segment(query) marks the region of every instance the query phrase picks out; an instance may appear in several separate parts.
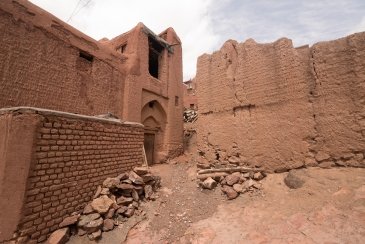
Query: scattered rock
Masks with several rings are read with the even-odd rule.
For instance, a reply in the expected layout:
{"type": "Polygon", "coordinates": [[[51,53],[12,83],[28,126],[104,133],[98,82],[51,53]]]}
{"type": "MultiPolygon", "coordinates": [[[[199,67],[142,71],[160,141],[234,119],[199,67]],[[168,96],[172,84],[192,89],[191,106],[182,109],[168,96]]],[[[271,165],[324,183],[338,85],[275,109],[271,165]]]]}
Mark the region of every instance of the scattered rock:
{"type": "Polygon", "coordinates": [[[322,161],[318,166],[322,168],[328,168],[326,169],[330,168],[336,164],[332,161],[325,160],[327,161],[322,161]]]}
{"type": "Polygon", "coordinates": [[[225,184],[222,188],[222,190],[226,195],[229,201],[230,200],[235,199],[239,194],[231,187],[226,185],[225,184]]]}
{"type": "Polygon", "coordinates": [[[113,218],[113,217],[115,213],[116,209],[112,207],[113,208],[110,208],[108,212],[105,216],[106,219],[110,219],[113,218]]]}
{"type": "Polygon", "coordinates": [[[127,206],[121,206],[121,207],[117,209],[117,214],[122,214],[126,212],[128,208],[127,206]]]}
{"type": "Polygon", "coordinates": [[[153,193],[153,189],[151,185],[146,185],[144,188],[145,193],[145,197],[146,199],[150,199],[153,193]]]}
{"type": "Polygon", "coordinates": [[[137,175],[142,176],[147,174],[148,172],[148,168],[146,167],[135,167],[133,170],[137,175]]]}
{"type": "Polygon", "coordinates": [[[133,216],[133,215],[135,211],[134,207],[128,207],[127,211],[124,212],[124,216],[128,217],[128,218],[132,216],[133,216]]]}
{"type": "Polygon", "coordinates": [[[128,179],[129,176],[128,173],[123,173],[119,175],[116,177],[119,181],[122,181],[128,179]]]}
{"type": "Polygon", "coordinates": [[[91,204],[91,207],[97,212],[101,214],[103,214],[107,213],[110,207],[113,203],[113,202],[108,196],[104,195],[98,198],[93,200],[91,204]]]}
{"type": "Polygon", "coordinates": [[[85,225],[83,227],[84,230],[88,232],[86,233],[91,233],[97,231],[102,227],[103,223],[103,219],[101,217],[99,218],[91,221],[85,225]]]}
{"type": "Polygon", "coordinates": [[[244,188],[242,184],[235,184],[234,183],[233,188],[237,193],[239,193],[243,192],[244,188]]]}
{"type": "Polygon", "coordinates": [[[154,177],[150,174],[144,174],[146,175],[142,175],[141,178],[143,179],[144,183],[147,183],[154,180],[154,177]]]}
{"type": "Polygon", "coordinates": [[[246,191],[247,190],[255,184],[255,182],[251,179],[248,180],[243,183],[243,187],[246,191]]]}
{"type": "Polygon", "coordinates": [[[134,189],[133,185],[128,184],[124,183],[120,183],[122,184],[118,184],[117,187],[119,189],[123,190],[130,191],[134,189]]]}
{"type": "Polygon", "coordinates": [[[98,230],[90,234],[88,234],[88,236],[89,240],[93,241],[101,238],[102,235],[101,230],[98,230]]]}
{"type": "Polygon", "coordinates": [[[132,191],[132,197],[134,200],[134,201],[138,202],[139,200],[139,196],[136,190],[134,188],[132,191]]]}
{"type": "Polygon", "coordinates": [[[114,229],[114,221],[111,219],[105,219],[104,221],[102,230],[105,232],[109,231],[114,229]]]}
{"type": "Polygon", "coordinates": [[[264,176],[260,173],[262,172],[256,172],[255,174],[254,172],[253,179],[256,180],[260,180],[264,178],[264,176]]]}
{"type": "Polygon", "coordinates": [[[76,224],[80,217],[80,215],[78,214],[76,215],[70,216],[65,218],[59,225],[59,228],[61,228],[71,225],[76,224]]]}
{"type": "Polygon", "coordinates": [[[68,227],[66,228],[62,228],[57,230],[52,233],[46,242],[46,244],[63,244],[67,242],[69,240],[70,236],[70,232],[68,227]]]}
{"type": "Polygon", "coordinates": [[[320,162],[330,158],[330,157],[331,156],[326,153],[322,151],[320,151],[316,154],[315,159],[319,162],[320,162]]]}
{"type": "Polygon", "coordinates": [[[210,190],[216,187],[217,186],[217,182],[213,179],[210,177],[207,178],[207,180],[206,178],[202,184],[202,187],[206,189],[210,189],[210,190]]]}
{"type": "Polygon", "coordinates": [[[227,185],[231,186],[239,182],[241,176],[240,172],[236,172],[231,174],[227,176],[226,175],[226,179],[227,185]]]}
{"type": "Polygon", "coordinates": [[[77,224],[77,226],[82,228],[90,222],[99,218],[100,218],[100,214],[98,213],[92,213],[94,214],[82,215],[80,218],[77,224]]]}
{"type": "Polygon", "coordinates": [[[94,211],[90,203],[86,205],[83,211],[83,214],[89,214],[93,212],[94,212],[94,211]]]}
{"type": "Polygon", "coordinates": [[[284,179],[284,183],[290,188],[293,189],[297,189],[301,187],[302,187],[305,182],[302,178],[297,175],[292,169],[284,179]]]}
{"type": "Polygon", "coordinates": [[[309,167],[313,167],[318,165],[317,161],[313,158],[306,158],[305,161],[305,166],[309,167]]]}
{"type": "Polygon", "coordinates": [[[110,192],[109,188],[102,188],[101,193],[100,191],[100,195],[109,195],[110,193],[110,192]]]}
{"type": "Polygon", "coordinates": [[[98,186],[93,198],[94,199],[98,198],[100,195],[102,189],[101,186],[98,186]]]}
{"type": "Polygon", "coordinates": [[[231,156],[230,158],[229,156],[228,162],[235,165],[239,165],[240,161],[240,159],[239,158],[235,156],[231,156]]]}
{"type": "Polygon", "coordinates": [[[143,179],[138,175],[134,172],[132,170],[129,174],[129,179],[135,184],[139,185],[143,185],[144,183],[143,179]]]}
{"type": "Polygon", "coordinates": [[[118,183],[119,185],[120,180],[117,178],[106,178],[108,179],[104,180],[103,185],[103,187],[108,188],[113,188],[117,187],[118,183]]]}
{"type": "Polygon", "coordinates": [[[117,199],[117,204],[118,204],[122,205],[127,206],[132,203],[134,199],[131,197],[126,197],[122,196],[117,199]]]}

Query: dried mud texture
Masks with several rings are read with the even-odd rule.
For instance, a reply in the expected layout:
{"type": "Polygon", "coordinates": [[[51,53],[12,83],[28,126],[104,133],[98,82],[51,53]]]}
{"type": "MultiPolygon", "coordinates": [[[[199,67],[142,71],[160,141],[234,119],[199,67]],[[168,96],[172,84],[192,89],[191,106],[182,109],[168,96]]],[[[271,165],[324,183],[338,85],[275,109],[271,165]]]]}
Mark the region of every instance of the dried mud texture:
{"type": "Polygon", "coordinates": [[[239,164],[263,167],[270,171],[279,171],[306,166],[318,166],[329,167],[338,164],[344,166],[364,166],[363,155],[365,148],[364,130],[365,58],[365,33],[359,33],[335,41],[319,43],[310,48],[306,46],[294,49],[291,40],[284,38],[270,44],[257,44],[251,38],[242,44],[229,39],[220,50],[210,55],[202,55],[198,60],[197,78],[199,111],[198,130],[198,146],[201,155],[210,161],[228,162],[229,157],[239,157],[239,164]]]}

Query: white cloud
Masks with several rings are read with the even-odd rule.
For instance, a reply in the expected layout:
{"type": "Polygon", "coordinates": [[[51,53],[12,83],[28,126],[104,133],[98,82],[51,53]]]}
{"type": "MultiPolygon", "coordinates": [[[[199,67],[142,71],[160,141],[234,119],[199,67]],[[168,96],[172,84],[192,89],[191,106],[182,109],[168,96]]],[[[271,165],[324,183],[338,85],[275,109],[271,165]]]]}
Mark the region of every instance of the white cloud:
{"type": "MultiPolygon", "coordinates": [[[[365,31],[365,0],[308,0],[304,1],[282,0],[196,0],[136,0],[132,1],[104,0],[91,0],[90,4],[81,10],[70,20],[69,24],[97,40],[103,37],[111,38],[127,31],[134,27],[138,22],[142,22],[152,30],[158,33],[169,27],[173,27],[182,40],[183,48],[184,79],[192,78],[195,74],[197,57],[206,52],[211,52],[219,48],[227,39],[234,39],[241,41],[252,38],[259,42],[272,42],[282,37],[287,37],[293,40],[295,46],[307,44],[312,44],[319,41],[339,38],[355,32],[365,31]]],[[[30,0],[65,21],[70,17],[79,0],[30,0]]],[[[80,6],[85,5],[89,0],[80,0],[80,6]]]]}
{"type": "MultiPolygon", "coordinates": [[[[136,26],[138,22],[142,22],[153,31],[158,34],[169,27],[173,27],[182,41],[183,45],[183,53],[184,79],[192,78],[195,74],[196,64],[196,58],[204,52],[210,52],[215,48],[218,38],[213,32],[210,16],[207,15],[207,11],[212,3],[212,0],[186,0],[182,1],[160,0],[149,1],[147,0],[123,1],[113,0],[91,0],[91,4],[79,11],[78,14],[73,16],[69,23],[76,28],[95,39],[98,40],[104,37],[112,38],[127,31],[136,26]]],[[[68,19],[78,3],[78,0],[30,0],[34,3],[50,12],[65,21],[68,19]]],[[[81,6],[88,2],[90,0],[81,0],[81,6]]]]}

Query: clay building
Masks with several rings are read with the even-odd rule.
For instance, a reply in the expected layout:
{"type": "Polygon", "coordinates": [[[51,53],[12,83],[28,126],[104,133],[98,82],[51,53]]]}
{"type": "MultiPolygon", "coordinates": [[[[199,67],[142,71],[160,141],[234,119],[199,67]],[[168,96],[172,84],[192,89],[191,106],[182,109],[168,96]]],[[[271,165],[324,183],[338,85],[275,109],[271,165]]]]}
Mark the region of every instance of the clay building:
{"type": "Polygon", "coordinates": [[[184,109],[192,109],[196,110],[198,109],[198,105],[197,101],[198,101],[196,94],[196,86],[195,79],[191,79],[183,82],[185,86],[184,89],[184,109]]]}
{"type": "Polygon", "coordinates": [[[96,41],[63,22],[50,14],[27,1],[23,0],[15,1],[6,0],[0,2],[0,29],[0,108],[20,106],[27,106],[43,108],[88,115],[97,115],[111,113],[124,120],[128,121],[139,122],[145,125],[146,149],[147,156],[150,163],[162,162],[168,158],[180,154],[182,150],[182,134],[183,127],[182,116],[183,110],[182,55],[181,42],[172,27],[157,35],[141,23],[128,32],[110,40],[104,39],[96,41]]]}
{"type": "Polygon", "coordinates": [[[141,23],[128,32],[109,40],[105,38],[99,41],[94,40],[26,0],[6,0],[0,2],[0,182],[0,206],[3,211],[0,217],[0,242],[14,238],[23,243],[44,241],[49,233],[55,230],[64,217],[81,208],[93,197],[96,187],[107,177],[113,177],[122,172],[129,170],[145,161],[143,150],[149,164],[159,163],[181,154],[183,147],[183,97],[181,41],[171,27],[157,35],[141,23]]]}
{"type": "Polygon", "coordinates": [[[199,117],[197,129],[198,137],[198,147],[201,155],[209,161],[262,167],[269,171],[280,171],[309,166],[330,167],[334,165],[364,167],[365,139],[365,32],[351,35],[337,40],[317,43],[312,46],[294,47],[291,40],[284,38],[270,44],[259,44],[250,39],[243,43],[230,40],[225,43],[220,50],[210,55],[204,53],[198,60],[196,81],[199,85],[197,90],[199,106],[199,117]]]}

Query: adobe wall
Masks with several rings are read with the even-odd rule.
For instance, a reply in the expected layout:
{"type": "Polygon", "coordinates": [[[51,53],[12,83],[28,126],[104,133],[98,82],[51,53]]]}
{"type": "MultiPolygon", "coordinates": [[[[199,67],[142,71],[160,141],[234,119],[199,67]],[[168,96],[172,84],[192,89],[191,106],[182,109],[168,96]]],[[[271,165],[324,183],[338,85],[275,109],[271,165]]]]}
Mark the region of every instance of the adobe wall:
{"type": "Polygon", "coordinates": [[[310,165],[319,165],[325,167],[337,164],[358,166],[364,165],[363,154],[365,150],[364,128],[364,56],[364,42],[365,32],[335,41],[317,44],[310,48],[306,46],[299,48],[294,48],[290,40],[284,38],[270,44],[258,44],[251,40],[241,43],[227,41],[220,50],[210,55],[204,54],[198,59],[197,78],[197,88],[199,108],[198,133],[198,146],[201,154],[211,162],[239,162],[244,165],[263,167],[270,171],[280,171],[310,165]]]}
{"type": "MultiPolygon", "coordinates": [[[[156,134],[156,146],[158,149],[155,154],[156,162],[160,162],[172,157],[176,156],[182,153],[183,149],[182,143],[183,133],[183,122],[182,118],[183,110],[183,95],[182,72],[182,55],[181,42],[174,30],[170,28],[155,36],[170,45],[175,45],[168,48],[164,48],[161,55],[159,69],[159,75],[158,79],[149,74],[149,54],[148,35],[155,35],[145,26],[140,22],[136,27],[127,33],[112,39],[108,44],[115,48],[126,43],[125,53],[129,58],[127,62],[128,66],[125,89],[123,117],[131,121],[140,121],[144,123],[145,116],[142,112],[149,102],[156,101],[162,109],[162,113],[167,117],[155,117],[158,123],[160,128],[156,134]],[[179,103],[175,104],[176,96],[179,103]]],[[[155,111],[155,108],[150,109],[155,111]]]]}
{"type": "Polygon", "coordinates": [[[91,115],[111,112],[117,115],[122,116],[125,71],[122,65],[125,57],[112,53],[109,49],[64,23],[60,20],[44,11],[27,1],[13,1],[8,0],[0,2],[0,108],[16,106],[32,106],[91,115]],[[90,55],[94,60],[90,61],[80,56],[80,52],[90,55]]]}
{"type": "Polygon", "coordinates": [[[1,138],[0,145],[0,170],[1,190],[0,194],[2,211],[0,222],[0,241],[11,239],[15,231],[19,237],[27,236],[35,240],[44,241],[49,233],[57,229],[60,222],[69,214],[84,207],[87,202],[91,200],[96,188],[105,178],[114,176],[129,170],[143,162],[142,148],[143,142],[143,125],[135,123],[121,122],[99,118],[39,109],[27,108],[0,109],[0,131],[5,132],[1,138]]]}

